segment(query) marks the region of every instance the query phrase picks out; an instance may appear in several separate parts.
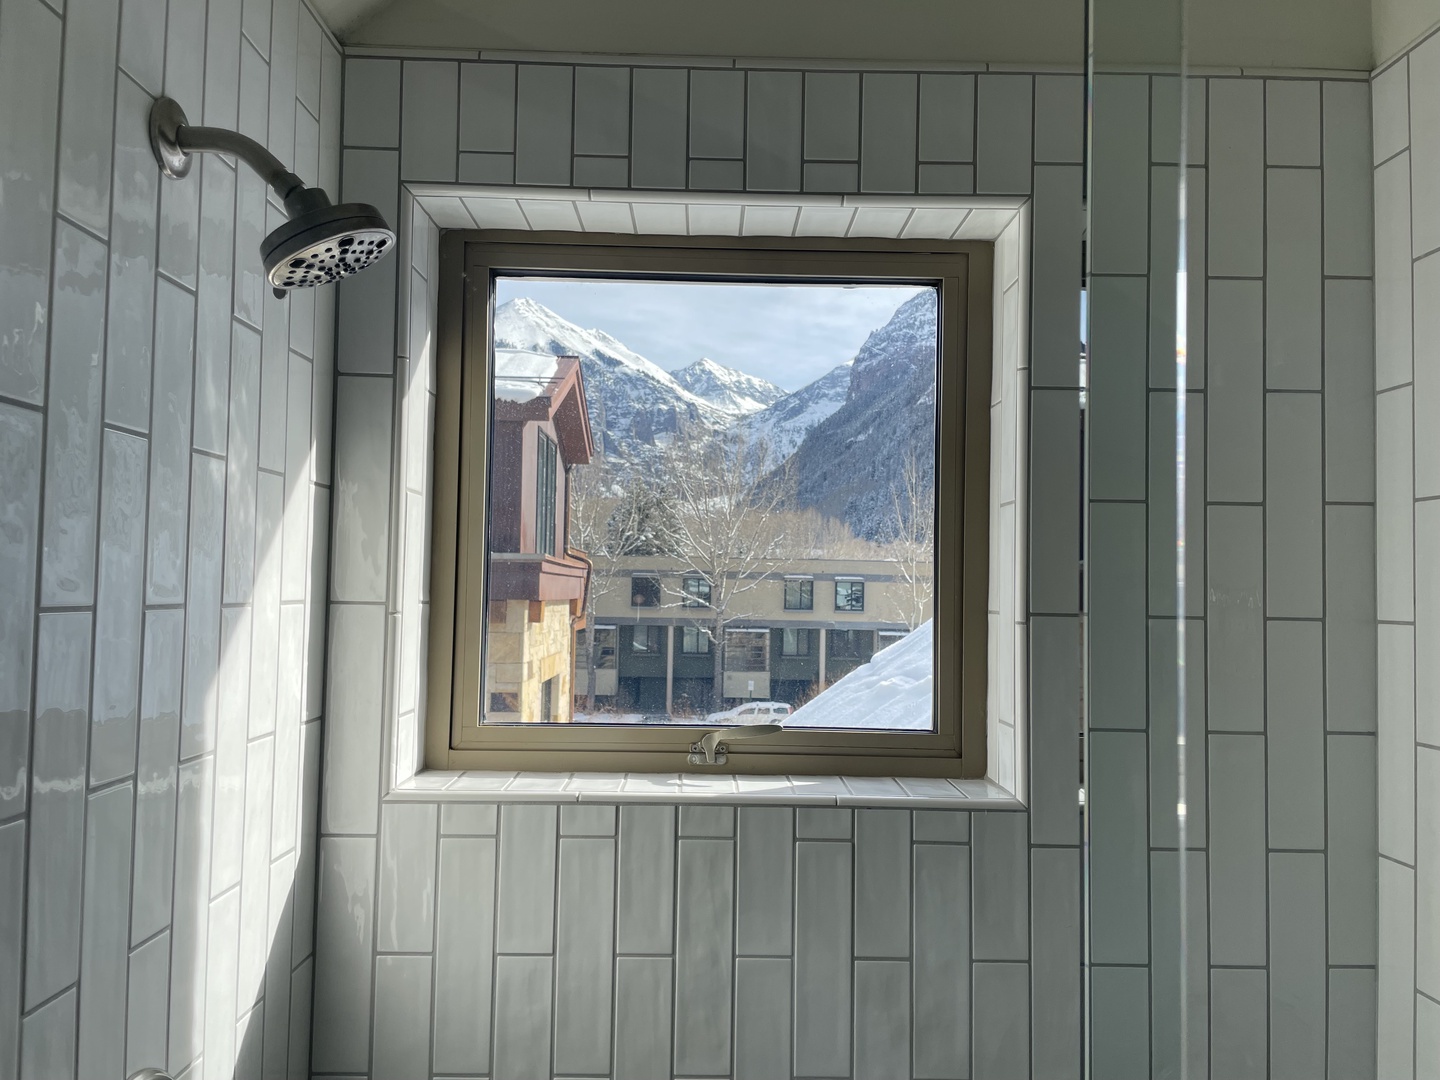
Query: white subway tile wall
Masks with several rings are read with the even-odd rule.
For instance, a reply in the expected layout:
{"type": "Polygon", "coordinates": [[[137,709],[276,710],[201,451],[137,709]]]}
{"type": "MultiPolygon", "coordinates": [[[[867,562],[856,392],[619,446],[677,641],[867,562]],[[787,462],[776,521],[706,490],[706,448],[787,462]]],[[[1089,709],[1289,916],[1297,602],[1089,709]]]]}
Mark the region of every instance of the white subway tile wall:
{"type": "MultiPolygon", "coordinates": [[[[1379,626],[1378,736],[1379,922],[1377,997],[1380,1017],[1379,1075],[1404,1080],[1440,1075],[1440,880],[1440,681],[1434,660],[1440,643],[1440,448],[1433,423],[1440,398],[1440,350],[1436,341],[1436,307],[1440,294],[1434,250],[1440,242],[1440,226],[1432,196],[1440,182],[1440,146],[1436,133],[1435,93],[1440,81],[1440,36],[1430,35],[1374,76],[1375,372],[1377,586],[1379,626]]],[[[1351,736],[1331,735],[1330,770],[1368,768],[1360,747],[1351,744],[1337,761],[1334,744],[1351,736]]],[[[1331,909],[1339,887],[1342,903],[1373,903],[1374,896],[1350,890],[1331,876],[1331,909]]],[[[1370,991],[1368,984],[1353,980],[1338,988],[1343,999],[1370,991]]],[[[1369,944],[1345,935],[1330,945],[1352,951],[1369,944]]],[[[1351,839],[1345,865],[1358,856],[1351,839]]],[[[1331,1009],[1335,1010],[1337,987],[1331,982],[1331,1009]]]]}
{"type": "Polygon", "coordinates": [[[206,157],[182,183],[163,180],[148,149],[147,110],[163,85],[197,121],[239,126],[289,162],[297,157],[297,114],[310,134],[310,182],[319,162],[339,163],[342,66],[338,46],[298,0],[202,0],[72,3],[63,21],[40,0],[6,0],[0,13],[0,94],[32,105],[0,134],[7,189],[0,211],[0,637],[0,1027],[0,1077],[122,1077],[147,1066],[197,1076],[309,1075],[309,1026],[320,710],[306,715],[307,689],[320,681],[326,616],[325,553],[329,475],[313,469],[331,428],[312,415],[311,401],[331,402],[330,316],[313,328],[315,296],[274,302],[264,287],[257,244],[278,215],[254,176],[227,159],[206,157]],[[297,35],[302,45],[303,100],[297,100],[297,35]]]}
{"type": "MultiPolygon", "coordinates": [[[[1065,75],[749,70],[520,63],[458,62],[459,117],[443,112],[444,131],[413,133],[392,94],[415,79],[405,58],[357,59],[371,116],[347,121],[347,169],[360,149],[398,160],[402,187],[450,168],[427,150],[423,169],[405,147],[454,150],[462,182],[700,190],[1033,193],[1031,251],[996,250],[1000,274],[1029,282],[1035,304],[1018,397],[993,396],[995,429],[1014,423],[1031,450],[1029,498],[1002,486],[996,523],[1030,538],[1029,590],[1017,600],[1033,747],[1011,764],[1032,808],[1026,813],[743,807],[734,812],[633,804],[591,820],[537,805],[487,803],[478,777],[466,802],[404,819],[406,843],[431,854],[392,858],[400,828],[385,792],[415,769],[424,680],[416,677],[429,609],[422,562],[430,475],[414,458],[428,447],[440,230],[531,226],[554,202],[401,195],[412,271],[397,293],[396,365],[336,359],[364,409],[337,409],[340,475],[394,461],[390,498],[351,492],[334,542],[345,625],[373,618],[362,668],[370,690],[331,701],[332,730],[372,730],[378,700],[390,738],[380,785],[373,752],[344,736],[327,741],[327,801],[345,820],[326,827],[316,1008],[337,1030],[319,1035],[317,1073],[380,1076],[399,1059],[363,1049],[393,1027],[368,1001],[399,992],[398,957],[435,957],[430,1071],[465,1076],[1001,1077],[1079,1078],[1081,1065],[1081,857],[1078,807],[1079,535],[1079,296],[1081,80],[1065,75]],[[433,903],[434,950],[385,922],[388,912],[433,903]],[[612,997],[605,1017],[573,979],[612,997]]],[[[1190,1076],[1266,1075],[1272,1052],[1374,1075],[1374,909],[1347,877],[1374,852],[1374,826],[1338,816],[1372,795],[1375,736],[1354,683],[1374,684],[1373,600],[1355,577],[1374,556],[1362,525],[1374,502],[1374,441],[1346,430],[1375,374],[1365,330],[1371,285],[1366,236],[1333,200],[1332,180],[1368,208],[1365,82],[1216,77],[1191,83],[1191,354],[1188,848],[1181,864],[1174,810],[1174,552],[1166,520],[1173,511],[1174,396],[1165,335],[1150,324],[1169,289],[1179,89],[1173,78],[1127,74],[1103,77],[1096,109],[1095,363],[1090,373],[1095,742],[1091,749],[1097,981],[1109,1004],[1094,1028],[1103,1075],[1179,1069],[1180,980],[1189,987],[1190,1076]],[[1275,747],[1297,761],[1310,819],[1267,789],[1267,671],[1285,658],[1306,695],[1276,702],[1275,747]],[[1275,938],[1268,913],[1293,893],[1306,916],[1275,938]],[[1179,962],[1181,865],[1188,885],[1190,964],[1179,962]],[[1267,628],[1297,647],[1266,663],[1267,628]],[[1268,243],[1266,192],[1295,190],[1290,206],[1273,206],[1268,243]],[[1266,141],[1266,108],[1296,127],[1266,141]],[[1271,813],[1293,834],[1294,850],[1266,833],[1271,813]],[[1326,558],[1327,531],[1361,570],[1326,558]],[[1299,547],[1289,564],[1267,527],[1299,547]]],[[[677,202],[576,203],[584,230],[625,232],[788,231],[899,235],[914,219],[888,221],[889,208],[780,207],[758,226],[747,209],[677,202]]]]}

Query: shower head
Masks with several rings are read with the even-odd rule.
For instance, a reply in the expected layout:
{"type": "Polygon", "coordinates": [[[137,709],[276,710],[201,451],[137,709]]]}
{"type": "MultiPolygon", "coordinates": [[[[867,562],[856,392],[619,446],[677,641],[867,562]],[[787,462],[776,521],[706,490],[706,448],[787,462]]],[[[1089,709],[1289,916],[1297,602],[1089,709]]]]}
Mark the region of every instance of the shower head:
{"type": "Polygon", "coordinates": [[[190,126],[181,107],[172,99],[163,96],[155,101],[150,114],[150,138],[157,161],[165,176],[178,180],[188,174],[194,152],[231,153],[251,166],[283,200],[289,220],[269,234],[261,243],[261,255],[268,279],[279,298],[289,289],[316,286],[360,272],[387,254],[394,245],[395,235],[377,208],[365,203],[332,204],[322,188],[308,187],[255,140],[224,129],[190,126]]]}

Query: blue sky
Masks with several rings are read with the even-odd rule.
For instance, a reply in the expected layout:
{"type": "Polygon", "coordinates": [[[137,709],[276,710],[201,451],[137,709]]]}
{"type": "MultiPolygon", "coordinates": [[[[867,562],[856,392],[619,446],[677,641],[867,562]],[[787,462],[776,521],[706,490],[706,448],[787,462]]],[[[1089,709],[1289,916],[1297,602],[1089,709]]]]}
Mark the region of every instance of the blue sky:
{"type": "Polygon", "coordinates": [[[501,279],[496,284],[496,304],[526,295],[581,328],[603,330],[664,369],[674,370],[703,357],[768,380],[787,390],[796,390],[854,356],[869,333],[884,324],[901,304],[920,290],[914,286],[745,285],[640,281],[501,279]]]}

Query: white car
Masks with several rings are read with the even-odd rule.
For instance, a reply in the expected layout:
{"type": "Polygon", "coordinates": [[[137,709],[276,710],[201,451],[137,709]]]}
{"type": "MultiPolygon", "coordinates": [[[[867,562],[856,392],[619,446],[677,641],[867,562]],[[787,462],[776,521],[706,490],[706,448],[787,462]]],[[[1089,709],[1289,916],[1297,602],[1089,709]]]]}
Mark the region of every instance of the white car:
{"type": "Polygon", "coordinates": [[[745,725],[782,724],[792,711],[792,707],[789,703],[770,701],[748,702],[728,710],[708,714],[705,721],[710,724],[727,725],[745,725]]]}

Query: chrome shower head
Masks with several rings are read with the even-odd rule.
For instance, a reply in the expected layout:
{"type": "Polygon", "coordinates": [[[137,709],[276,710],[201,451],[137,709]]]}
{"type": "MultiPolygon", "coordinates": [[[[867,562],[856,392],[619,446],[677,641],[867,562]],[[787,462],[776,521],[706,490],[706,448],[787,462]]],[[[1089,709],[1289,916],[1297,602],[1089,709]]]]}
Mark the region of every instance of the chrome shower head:
{"type": "Polygon", "coordinates": [[[163,96],[151,106],[150,133],[153,151],[164,175],[177,180],[188,174],[194,152],[231,153],[251,166],[282,197],[289,219],[261,242],[261,254],[268,280],[280,298],[290,289],[324,284],[361,271],[391,251],[396,238],[378,209],[366,203],[331,204],[323,189],[308,187],[254,139],[225,129],[190,126],[178,102],[163,96]]]}

